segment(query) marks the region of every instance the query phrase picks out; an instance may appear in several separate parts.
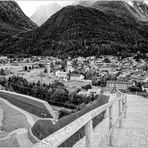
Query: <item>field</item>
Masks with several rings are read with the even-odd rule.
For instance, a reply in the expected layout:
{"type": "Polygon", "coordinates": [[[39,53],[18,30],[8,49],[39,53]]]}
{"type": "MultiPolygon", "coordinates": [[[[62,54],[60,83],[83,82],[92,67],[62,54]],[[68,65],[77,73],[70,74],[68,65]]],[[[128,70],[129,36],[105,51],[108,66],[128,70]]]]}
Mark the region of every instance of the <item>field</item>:
{"type": "Polygon", "coordinates": [[[80,90],[82,86],[87,84],[83,83],[85,82],[73,81],[67,81],[69,82],[64,82],[65,85],[68,91],[71,92],[75,91],[80,88],[80,90]]]}
{"type": "Polygon", "coordinates": [[[51,75],[50,76],[46,73],[42,72],[44,71],[44,68],[33,69],[29,72],[30,71],[24,71],[23,68],[25,66],[32,66],[32,63],[28,64],[30,63],[21,63],[19,64],[18,65],[18,66],[13,65],[9,64],[0,64],[0,68],[4,68],[2,69],[8,68],[6,69],[10,70],[11,74],[5,75],[6,78],[7,76],[7,78],[13,75],[14,75],[26,78],[29,82],[37,82],[38,80],[42,82],[43,83],[44,83],[48,84],[57,79],[57,78],[51,75]]]}
{"type": "MultiPolygon", "coordinates": [[[[4,68],[2,69],[8,68],[11,72],[12,73],[7,75],[4,77],[8,77],[7,78],[13,75],[19,76],[24,78],[28,80],[26,81],[33,82],[37,82],[38,80],[42,83],[44,83],[48,84],[54,81],[54,80],[58,80],[58,78],[53,75],[49,73],[48,75],[48,73],[44,73],[44,68],[33,69],[29,72],[23,70],[23,68],[25,65],[30,66],[32,65],[32,63],[28,64],[30,63],[24,64],[21,63],[17,66],[16,66],[9,64],[2,65],[1,63],[0,68],[4,68]]],[[[80,88],[84,85],[86,84],[83,82],[74,81],[70,81],[64,82],[63,80],[63,82],[68,90],[71,92],[72,92],[78,89],[79,88],[80,88]]]]}

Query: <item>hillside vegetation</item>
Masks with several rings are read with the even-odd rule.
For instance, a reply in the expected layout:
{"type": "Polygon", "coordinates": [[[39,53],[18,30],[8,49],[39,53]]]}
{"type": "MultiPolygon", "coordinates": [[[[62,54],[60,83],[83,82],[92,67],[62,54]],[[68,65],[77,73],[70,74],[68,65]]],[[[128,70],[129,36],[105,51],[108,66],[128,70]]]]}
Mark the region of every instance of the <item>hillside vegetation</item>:
{"type": "Polygon", "coordinates": [[[6,38],[17,34],[23,31],[28,31],[37,27],[37,25],[30,20],[23,12],[16,2],[14,1],[0,1],[0,41],[1,41],[6,38]]]}
{"type": "Polygon", "coordinates": [[[143,26],[135,22],[130,22],[123,18],[110,14],[106,14],[98,10],[91,8],[81,6],[68,6],[59,11],[48,19],[42,26],[38,28],[34,31],[31,31],[27,33],[22,33],[16,36],[13,36],[7,39],[0,43],[0,52],[4,54],[21,53],[37,55],[50,55],[62,57],[79,55],[84,56],[88,56],[96,54],[116,54],[120,52],[120,54],[124,52],[129,53],[137,52],[139,50],[146,52],[148,43],[146,39],[147,35],[148,35],[148,31],[143,26]]]}
{"type": "Polygon", "coordinates": [[[73,6],[73,5],[65,7],[53,15],[41,26],[34,30],[9,37],[0,43],[0,52],[3,54],[22,54],[43,55],[47,55],[56,56],[62,58],[69,56],[73,57],[76,56],[85,56],[96,55],[98,56],[104,54],[118,55],[127,56],[137,52],[138,51],[145,53],[147,52],[148,42],[148,27],[147,23],[143,23],[136,19],[129,9],[132,7],[126,3],[122,2],[114,2],[110,3],[106,2],[95,2],[93,6],[91,6],[95,8],[88,7],[84,7],[79,5],[73,6]]]}

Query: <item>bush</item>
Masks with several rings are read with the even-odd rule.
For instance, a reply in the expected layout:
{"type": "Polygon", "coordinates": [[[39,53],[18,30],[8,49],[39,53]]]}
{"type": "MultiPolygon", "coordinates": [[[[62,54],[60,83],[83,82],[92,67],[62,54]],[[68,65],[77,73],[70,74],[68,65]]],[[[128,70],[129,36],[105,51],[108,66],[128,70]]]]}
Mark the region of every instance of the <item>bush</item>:
{"type": "Polygon", "coordinates": [[[141,92],[142,90],[142,89],[136,86],[132,86],[128,88],[130,92],[141,92]]]}
{"type": "Polygon", "coordinates": [[[48,71],[46,67],[44,70],[44,73],[48,73],[48,71]]]}
{"type": "Polygon", "coordinates": [[[59,113],[58,116],[59,119],[72,113],[72,110],[71,112],[63,109],[58,112],[59,113]]]}
{"type": "Polygon", "coordinates": [[[82,86],[82,90],[83,89],[87,90],[92,88],[92,87],[89,83],[88,85],[82,86]]]}
{"type": "Polygon", "coordinates": [[[24,69],[26,72],[28,70],[27,66],[25,66],[24,69]]]}

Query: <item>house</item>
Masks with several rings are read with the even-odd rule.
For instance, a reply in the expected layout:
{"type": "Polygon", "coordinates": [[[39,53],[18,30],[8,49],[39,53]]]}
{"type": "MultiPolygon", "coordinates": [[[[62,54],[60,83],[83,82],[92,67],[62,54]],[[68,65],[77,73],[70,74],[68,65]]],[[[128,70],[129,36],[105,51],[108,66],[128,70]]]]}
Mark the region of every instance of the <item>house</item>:
{"type": "Polygon", "coordinates": [[[75,69],[72,65],[72,61],[67,61],[67,69],[66,67],[67,72],[71,72],[75,71],[75,69]]]}
{"type": "Polygon", "coordinates": [[[56,77],[57,77],[61,79],[66,80],[68,79],[68,72],[58,71],[55,73],[56,77]]]}
{"type": "Polygon", "coordinates": [[[124,89],[128,89],[128,87],[132,86],[133,83],[132,82],[118,81],[107,81],[107,85],[106,86],[107,88],[111,88],[124,89]]]}
{"type": "Polygon", "coordinates": [[[10,63],[10,59],[9,58],[5,56],[1,56],[0,59],[0,63],[10,63]]]}
{"type": "Polygon", "coordinates": [[[104,65],[100,67],[99,70],[102,71],[106,71],[111,72],[112,68],[108,65],[104,65]]]}
{"type": "Polygon", "coordinates": [[[77,57],[77,59],[79,63],[83,63],[84,60],[85,62],[85,58],[83,57],[77,57]]]}
{"type": "Polygon", "coordinates": [[[33,64],[32,67],[35,68],[39,68],[39,63],[37,62],[33,64]]]}
{"type": "Polygon", "coordinates": [[[147,93],[148,91],[148,81],[146,82],[144,82],[142,87],[144,91],[145,90],[147,93]]]}
{"type": "Polygon", "coordinates": [[[71,74],[70,76],[70,80],[72,80],[79,81],[84,80],[84,75],[80,74],[71,74]]]}
{"type": "Polygon", "coordinates": [[[52,62],[49,60],[41,60],[40,59],[39,64],[46,65],[50,64],[52,62]]]}
{"type": "Polygon", "coordinates": [[[75,71],[75,68],[71,65],[67,65],[67,69],[66,67],[67,72],[71,72],[75,71]]]}

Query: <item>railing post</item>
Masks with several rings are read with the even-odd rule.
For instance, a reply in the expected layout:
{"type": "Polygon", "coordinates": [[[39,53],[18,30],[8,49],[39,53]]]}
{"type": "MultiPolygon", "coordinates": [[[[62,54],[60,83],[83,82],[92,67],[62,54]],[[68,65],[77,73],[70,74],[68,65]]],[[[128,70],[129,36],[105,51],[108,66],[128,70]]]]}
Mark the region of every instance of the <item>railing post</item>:
{"type": "MultiPolygon", "coordinates": [[[[122,113],[121,108],[122,110],[121,104],[121,100],[118,101],[119,111],[119,118],[121,114],[122,113]]],[[[119,122],[119,128],[123,127],[122,126],[122,119],[120,119],[119,122]]]]}
{"type": "MultiPolygon", "coordinates": [[[[110,107],[109,108],[109,130],[112,128],[113,124],[112,110],[112,106],[110,107]]],[[[110,134],[109,137],[109,146],[112,146],[113,145],[112,140],[112,134],[110,134]]]]}
{"type": "Polygon", "coordinates": [[[124,118],[126,118],[127,114],[127,95],[125,95],[125,99],[124,110],[124,118]]]}
{"type": "MultiPolygon", "coordinates": [[[[122,99],[121,98],[118,102],[119,112],[119,118],[121,114],[122,112],[122,105],[121,107],[122,103],[122,99]]],[[[120,119],[119,122],[119,128],[123,127],[122,126],[122,119],[120,119]]],[[[116,98],[121,97],[121,93],[117,92],[116,96],[118,97],[116,98]]]]}
{"type": "Polygon", "coordinates": [[[93,124],[91,119],[85,126],[85,137],[86,143],[86,147],[93,147],[93,124]]]}

